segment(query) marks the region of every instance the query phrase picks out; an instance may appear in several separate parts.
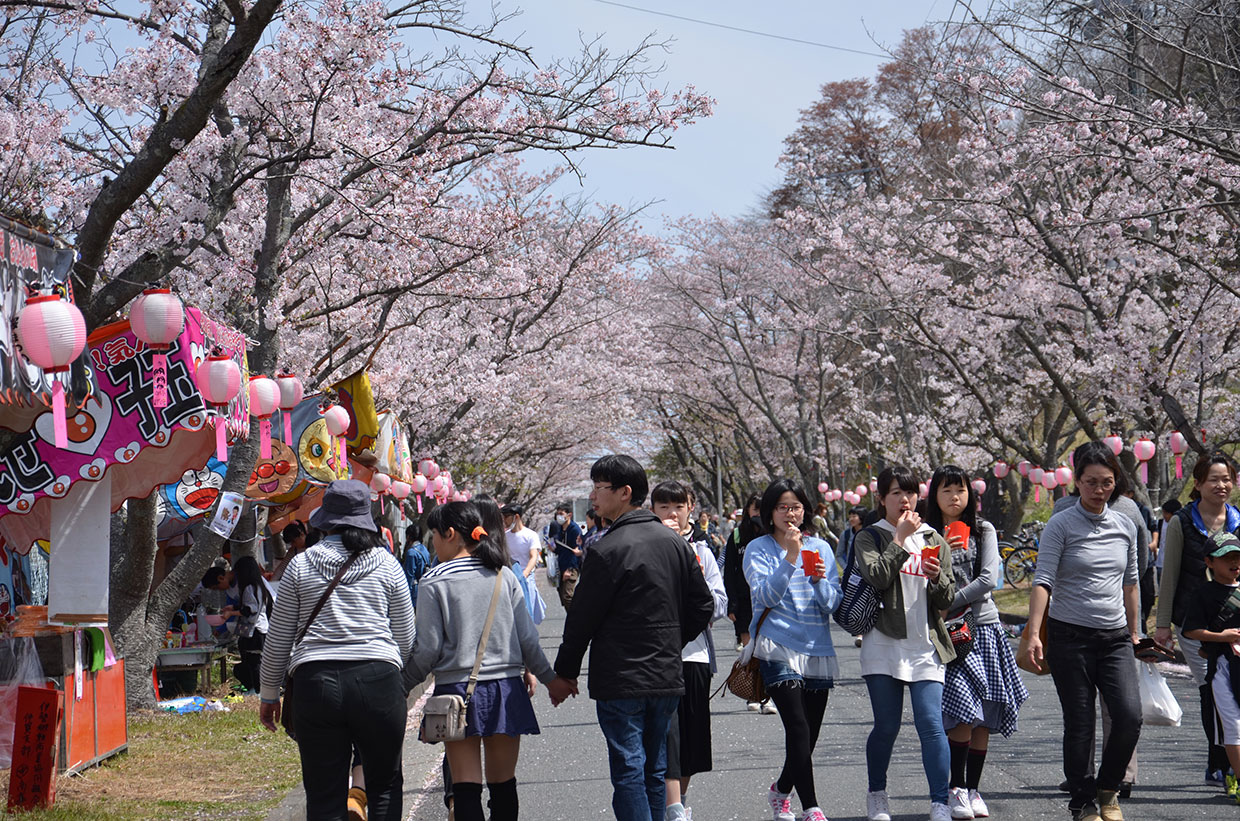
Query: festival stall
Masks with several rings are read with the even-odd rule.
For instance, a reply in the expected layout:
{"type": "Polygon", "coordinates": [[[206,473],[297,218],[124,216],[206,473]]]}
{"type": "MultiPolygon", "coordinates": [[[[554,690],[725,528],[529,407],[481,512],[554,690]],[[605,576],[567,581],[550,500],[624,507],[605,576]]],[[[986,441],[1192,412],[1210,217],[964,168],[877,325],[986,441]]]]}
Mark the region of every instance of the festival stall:
{"type": "MultiPolygon", "coordinates": [[[[244,371],[245,338],[162,292],[140,298],[128,320],[102,328],[86,338],[81,316],[72,306],[69,272],[74,252],[54,248],[49,240],[0,219],[0,427],[4,428],[0,453],[0,619],[17,615],[8,634],[34,637],[45,676],[64,696],[58,734],[58,769],[74,772],[126,747],[124,658],[116,656],[107,627],[111,516],[127,499],[147,496],[158,486],[183,479],[189,468],[206,464],[215,446],[210,412],[196,380],[197,367],[215,348],[244,371]],[[20,340],[10,336],[15,319],[20,340]],[[42,346],[60,358],[51,362],[42,346]]],[[[242,397],[225,409],[227,425],[237,436],[249,431],[246,400],[242,397]]],[[[177,504],[194,505],[202,497],[187,493],[172,497],[177,504]]]]}

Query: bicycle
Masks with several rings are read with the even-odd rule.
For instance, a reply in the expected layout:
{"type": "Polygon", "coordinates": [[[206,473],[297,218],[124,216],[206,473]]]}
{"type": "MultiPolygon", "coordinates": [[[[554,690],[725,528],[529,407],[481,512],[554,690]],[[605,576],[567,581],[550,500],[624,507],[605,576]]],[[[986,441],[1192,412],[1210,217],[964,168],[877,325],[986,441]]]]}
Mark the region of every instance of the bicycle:
{"type": "Polygon", "coordinates": [[[1005,582],[1018,590],[1031,587],[1036,565],[1039,543],[1039,536],[1044,526],[1042,523],[1029,522],[1022,525],[1014,541],[1005,540],[999,543],[1000,556],[1003,562],[1005,582]]]}

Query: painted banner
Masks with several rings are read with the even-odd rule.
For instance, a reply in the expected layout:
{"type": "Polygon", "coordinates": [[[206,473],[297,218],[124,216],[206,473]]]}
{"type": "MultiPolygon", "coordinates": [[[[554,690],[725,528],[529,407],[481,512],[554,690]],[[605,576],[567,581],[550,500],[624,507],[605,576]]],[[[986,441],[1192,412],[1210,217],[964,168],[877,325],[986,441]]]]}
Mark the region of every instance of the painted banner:
{"type": "Polygon", "coordinates": [[[29,295],[40,293],[57,293],[72,298],[71,269],[76,255],[72,249],[57,249],[48,236],[0,216],[0,404],[10,405],[11,411],[4,414],[4,426],[17,430],[27,429],[31,419],[43,405],[43,396],[50,396],[53,378],[60,380],[70,396],[86,396],[92,391],[86,354],[73,364],[71,373],[50,376],[26,359],[15,338],[16,320],[29,295]],[[30,414],[17,413],[16,408],[29,408],[30,414]]]}
{"type": "Polygon", "coordinates": [[[414,468],[409,449],[407,436],[400,418],[393,411],[383,411],[378,415],[379,433],[374,449],[379,461],[378,470],[389,475],[393,478],[408,482],[412,479],[414,468]]]}
{"type": "MultiPolygon", "coordinates": [[[[99,389],[69,420],[69,447],[60,450],[54,447],[51,410],[37,416],[31,429],[17,438],[0,461],[0,533],[22,553],[37,539],[48,538],[50,501],[65,496],[77,481],[99,481],[106,472],[112,472],[111,511],[117,510],[125,499],[145,496],[160,485],[178,480],[187,469],[205,465],[215,446],[210,417],[195,383],[196,365],[217,345],[237,360],[245,375],[245,338],[238,332],[210,320],[194,308],[187,308],[185,329],[167,352],[167,407],[155,408],[152,402],[152,352],[136,339],[126,321],[103,327],[90,336],[87,350],[99,389]]],[[[229,408],[229,429],[234,436],[249,435],[247,394],[243,390],[229,408]]]]}
{"type": "Polygon", "coordinates": [[[339,463],[338,454],[320,412],[321,393],[306,397],[291,412],[292,443],[283,443],[283,423],[273,424],[272,459],[259,459],[253,469],[246,493],[247,497],[277,505],[287,504],[303,495],[313,486],[324,486],[333,480],[349,477],[348,465],[339,463]]]}
{"type": "Polygon", "coordinates": [[[379,422],[368,374],[363,370],[348,376],[331,387],[337,392],[339,404],[347,410],[350,416],[350,425],[344,437],[351,453],[355,455],[364,450],[372,449],[379,434],[379,422]]]}

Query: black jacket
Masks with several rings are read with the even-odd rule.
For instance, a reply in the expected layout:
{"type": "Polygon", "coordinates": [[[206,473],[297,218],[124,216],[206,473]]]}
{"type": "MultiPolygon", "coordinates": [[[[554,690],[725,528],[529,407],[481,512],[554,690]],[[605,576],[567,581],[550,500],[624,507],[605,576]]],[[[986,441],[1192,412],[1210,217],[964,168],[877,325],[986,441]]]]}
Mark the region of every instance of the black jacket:
{"type": "Polygon", "coordinates": [[[586,648],[590,644],[589,697],[596,699],[640,698],[680,695],[684,692],[680,653],[685,645],[709,626],[714,601],[700,568],[684,539],[667,527],[649,510],[636,510],[622,515],[587,553],[566,622],[561,646],[554,666],[557,674],[570,679],[578,678],[586,648]]]}

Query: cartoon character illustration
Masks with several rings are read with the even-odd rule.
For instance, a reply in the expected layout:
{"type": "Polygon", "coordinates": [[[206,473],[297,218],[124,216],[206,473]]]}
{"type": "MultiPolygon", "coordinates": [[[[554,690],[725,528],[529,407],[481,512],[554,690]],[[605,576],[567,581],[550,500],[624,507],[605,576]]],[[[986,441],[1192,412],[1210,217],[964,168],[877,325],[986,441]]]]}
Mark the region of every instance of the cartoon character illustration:
{"type": "Polygon", "coordinates": [[[338,475],[339,468],[336,450],[333,439],[328,433],[325,421],[320,418],[310,422],[300,436],[298,454],[301,467],[309,477],[317,481],[326,483],[342,477],[338,475]]]}
{"type": "Polygon", "coordinates": [[[222,487],[226,465],[212,457],[204,468],[186,470],[178,482],[163,486],[161,494],[168,504],[170,514],[182,519],[193,519],[206,513],[214,505],[222,487]]]}
{"type": "Polygon", "coordinates": [[[271,443],[272,455],[270,459],[260,459],[251,474],[247,488],[246,496],[255,499],[268,499],[289,493],[298,482],[297,457],[291,449],[280,440],[274,438],[271,443]]]}

